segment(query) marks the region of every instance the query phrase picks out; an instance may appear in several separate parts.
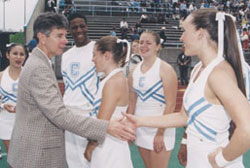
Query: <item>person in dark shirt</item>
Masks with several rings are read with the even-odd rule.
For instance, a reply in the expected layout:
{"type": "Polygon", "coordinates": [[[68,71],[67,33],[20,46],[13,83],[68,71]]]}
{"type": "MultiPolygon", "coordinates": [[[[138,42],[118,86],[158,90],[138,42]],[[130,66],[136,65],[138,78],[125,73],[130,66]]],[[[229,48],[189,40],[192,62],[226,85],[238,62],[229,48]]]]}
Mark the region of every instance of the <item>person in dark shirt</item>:
{"type": "Polygon", "coordinates": [[[184,51],[185,49],[183,45],[182,49],[182,53],[178,55],[177,62],[178,67],[179,65],[179,69],[180,75],[181,85],[188,85],[188,69],[191,63],[191,57],[184,55],[184,51]]]}

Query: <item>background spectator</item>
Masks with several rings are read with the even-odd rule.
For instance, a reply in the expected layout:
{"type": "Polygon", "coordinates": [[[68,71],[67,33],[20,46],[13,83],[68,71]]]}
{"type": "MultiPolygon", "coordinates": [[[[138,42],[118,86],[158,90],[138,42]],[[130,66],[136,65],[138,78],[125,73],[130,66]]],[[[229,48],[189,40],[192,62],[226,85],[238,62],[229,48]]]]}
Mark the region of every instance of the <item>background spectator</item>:
{"type": "Polygon", "coordinates": [[[246,28],[245,29],[244,27],[243,32],[241,36],[242,44],[243,49],[246,50],[249,48],[249,34],[246,28]]]}
{"type": "Polygon", "coordinates": [[[121,38],[122,39],[127,39],[128,24],[125,18],[123,18],[120,23],[121,38]]]}
{"type": "Polygon", "coordinates": [[[183,45],[182,49],[182,53],[180,54],[179,55],[177,59],[177,64],[179,67],[180,77],[181,85],[188,85],[188,70],[191,63],[191,58],[190,56],[186,56],[184,53],[185,48],[183,45]]]}
{"type": "Polygon", "coordinates": [[[116,27],[114,25],[112,29],[110,32],[110,36],[116,36],[116,27]]]}
{"type": "MultiPolygon", "coordinates": [[[[164,44],[165,41],[166,43],[166,37],[165,32],[166,28],[164,27],[162,27],[160,32],[159,33],[160,38],[163,40],[162,45],[164,44]]],[[[162,46],[162,47],[163,47],[164,46],[162,46]]]]}

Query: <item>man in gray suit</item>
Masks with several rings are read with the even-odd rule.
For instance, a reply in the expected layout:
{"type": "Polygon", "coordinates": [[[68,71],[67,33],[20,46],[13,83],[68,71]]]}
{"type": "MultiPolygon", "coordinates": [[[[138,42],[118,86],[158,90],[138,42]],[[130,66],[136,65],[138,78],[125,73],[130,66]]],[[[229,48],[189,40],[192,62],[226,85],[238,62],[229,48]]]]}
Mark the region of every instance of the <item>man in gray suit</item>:
{"type": "Polygon", "coordinates": [[[65,108],[62,99],[55,75],[51,65],[51,58],[57,55],[61,55],[67,42],[66,35],[67,21],[64,16],[53,13],[46,13],[39,16],[34,23],[34,34],[38,41],[38,45],[33,51],[22,71],[19,82],[17,109],[16,117],[16,121],[11,140],[8,159],[9,164],[14,168],[66,168],[65,148],[64,129],[94,141],[100,144],[103,142],[107,133],[124,140],[135,140],[134,130],[125,126],[125,124],[119,121],[109,121],[100,120],[84,117],[79,113],[73,113],[65,108]]]}

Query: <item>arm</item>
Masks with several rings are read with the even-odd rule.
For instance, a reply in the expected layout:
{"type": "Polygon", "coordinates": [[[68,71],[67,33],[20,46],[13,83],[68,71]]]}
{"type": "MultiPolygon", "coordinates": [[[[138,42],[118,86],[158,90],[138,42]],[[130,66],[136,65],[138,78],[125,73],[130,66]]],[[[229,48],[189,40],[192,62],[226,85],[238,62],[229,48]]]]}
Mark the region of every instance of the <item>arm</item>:
{"type": "MultiPolygon", "coordinates": [[[[110,120],[113,114],[116,107],[121,99],[122,96],[126,96],[123,94],[122,94],[124,90],[123,85],[124,87],[124,83],[125,82],[112,78],[108,80],[104,86],[102,92],[102,98],[101,102],[100,109],[98,112],[98,114],[97,118],[100,119],[106,120],[110,120]],[[114,91],[115,89],[115,93],[114,91]]],[[[93,142],[89,141],[87,147],[85,151],[85,155],[86,159],[90,161],[91,159],[92,153],[97,145],[98,144],[93,142]]]]}
{"type": "MultiPolygon", "coordinates": [[[[186,142],[187,144],[186,140],[187,142],[186,138],[187,140],[187,135],[184,131],[184,135],[183,135],[180,147],[178,154],[178,159],[181,165],[185,167],[186,167],[187,161],[187,147],[186,142]]],[[[185,127],[184,128],[185,130],[185,127]]]]}
{"type": "MultiPolygon", "coordinates": [[[[230,71],[224,67],[220,69],[216,68],[209,77],[208,81],[209,86],[213,92],[229,114],[236,125],[236,128],[228,145],[222,150],[222,154],[227,161],[231,161],[243,154],[249,149],[250,145],[250,109],[250,105],[246,98],[239,89],[237,85],[236,76],[235,78],[234,72],[230,71]]],[[[215,155],[210,156],[210,164],[214,162],[215,155]]]]}
{"type": "Polygon", "coordinates": [[[147,127],[160,128],[164,128],[181,127],[186,126],[188,118],[188,117],[183,107],[182,110],[180,112],[168,114],[161,116],[153,116],[137,117],[133,115],[129,114],[122,114],[127,117],[127,119],[131,122],[137,127],[147,127]]]}
{"type": "Polygon", "coordinates": [[[115,80],[111,78],[109,81],[107,81],[103,89],[102,94],[102,99],[99,112],[97,118],[99,119],[110,120],[116,107],[121,99],[122,95],[122,91],[120,90],[125,90],[121,87],[123,87],[124,83],[122,83],[122,81],[115,80]],[[115,89],[115,93],[114,91],[115,89]],[[111,93],[113,94],[110,94],[111,93]]]}
{"type": "Polygon", "coordinates": [[[129,92],[129,104],[127,109],[127,113],[130,114],[134,114],[137,100],[137,95],[134,90],[133,87],[133,73],[135,68],[135,66],[133,70],[132,68],[132,70],[129,74],[128,80],[129,92]]]}
{"type": "MultiPolygon", "coordinates": [[[[165,99],[166,106],[165,107],[163,114],[164,115],[173,113],[175,108],[176,102],[177,84],[177,77],[175,72],[172,67],[168,64],[162,61],[160,66],[160,74],[162,81],[165,99]]],[[[154,141],[154,149],[156,152],[160,152],[163,148],[162,148],[164,145],[163,141],[163,137],[165,130],[165,128],[159,128],[157,132],[154,141]]]]}
{"type": "MultiPolygon", "coordinates": [[[[147,127],[164,128],[177,127],[181,127],[186,126],[186,125],[188,118],[187,114],[183,106],[180,112],[179,112],[166,115],[157,117],[142,117],[128,116],[127,115],[128,119],[133,120],[130,122],[132,122],[138,127],[143,127],[143,126],[147,127]]],[[[191,77],[197,71],[200,65],[200,63],[197,63],[191,73],[191,77]]]]}
{"type": "Polygon", "coordinates": [[[29,84],[30,88],[29,88],[31,96],[35,102],[37,107],[41,112],[48,120],[59,128],[67,130],[84,137],[95,140],[99,143],[101,143],[104,141],[107,131],[109,123],[106,121],[97,120],[90,118],[74,113],[73,113],[66,109],[63,103],[62,98],[59,91],[55,77],[50,68],[41,65],[32,70],[31,76],[29,78],[29,84]]]}
{"type": "MultiPolygon", "coordinates": [[[[16,106],[10,105],[12,104],[5,103],[4,104],[0,104],[1,106],[2,107],[0,109],[4,109],[8,111],[10,113],[16,113],[16,106]]],[[[1,84],[2,75],[3,77],[3,72],[0,72],[0,82],[1,84]]],[[[1,101],[1,96],[2,96],[0,92],[0,99],[1,101]]]]}

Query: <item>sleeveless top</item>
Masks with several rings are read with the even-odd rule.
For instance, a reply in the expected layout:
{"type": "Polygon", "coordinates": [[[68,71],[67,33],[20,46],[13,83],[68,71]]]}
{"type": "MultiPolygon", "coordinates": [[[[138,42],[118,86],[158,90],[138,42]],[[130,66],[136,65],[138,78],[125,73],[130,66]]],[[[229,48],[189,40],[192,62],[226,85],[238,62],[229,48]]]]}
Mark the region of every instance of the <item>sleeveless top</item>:
{"type": "Polygon", "coordinates": [[[9,72],[9,67],[7,67],[3,74],[0,85],[0,92],[2,96],[1,101],[1,103],[5,104],[5,103],[13,105],[16,105],[17,101],[17,93],[19,77],[17,80],[14,80],[10,77],[9,72]]]}
{"type": "MultiPolygon", "coordinates": [[[[99,111],[102,99],[102,92],[106,82],[113,76],[118,73],[123,71],[122,70],[121,68],[117,68],[112,71],[99,83],[99,87],[95,98],[95,106],[94,111],[90,112],[89,115],[95,117],[97,116],[99,111]]],[[[126,112],[127,108],[127,106],[116,106],[116,107],[112,116],[110,120],[114,118],[118,118],[122,117],[121,111],[122,112],[126,112]]]]}
{"type": "Polygon", "coordinates": [[[71,106],[76,107],[83,110],[93,110],[94,106],[94,101],[95,95],[98,89],[98,84],[99,80],[98,80],[95,66],[92,61],[93,55],[93,48],[96,42],[91,42],[86,45],[87,46],[79,47],[74,46],[63,54],[62,59],[62,64],[61,68],[63,79],[65,86],[65,90],[63,98],[64,104],[67,106],[71,106]]]}
{"type": "Polygon", "coordinates": [[[136,92],[138,97],[136,106],[145,107],[156,107],[154,106],[161,107],[165,107],[165,98],[164,94],[162,81],[160,75],[160,67],[161,59],[157,58],[152,66],[147,72],[143,73],[141,71],[142,63],[144,62],[140,62],[136,67],[133,74],[133,88],[135,92],[136,92]]]}
{"type": "Polygon", "coordinates": [[[228,130],[231,119],[229,115],[222,105],[212,104],[206,100],[205,95],[205,87],[209,76],[212,71],[218,64],[225,59],[221,57],[218,57],[211,62],[200,74],[196,80],[196,77],[202,65],[200,62],[196,65],[190,80],[188,87],[185,92],[183,99],[183,103],[186,111],[188,115],[188,119],[186,133],[190,136],[194,136],[198,138],[206,140],[210,142],[221,143],[227,141],[229,133],[228,130]]]}

